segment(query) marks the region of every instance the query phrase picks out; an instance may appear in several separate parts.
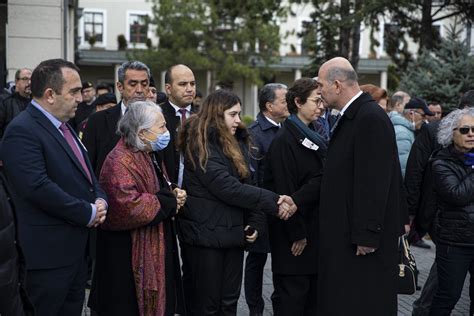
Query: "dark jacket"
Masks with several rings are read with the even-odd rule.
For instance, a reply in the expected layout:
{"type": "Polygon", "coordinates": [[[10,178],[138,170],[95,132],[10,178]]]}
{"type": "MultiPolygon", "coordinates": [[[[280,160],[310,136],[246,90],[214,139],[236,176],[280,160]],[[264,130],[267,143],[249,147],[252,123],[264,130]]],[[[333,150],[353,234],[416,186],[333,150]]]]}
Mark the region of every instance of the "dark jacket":
{"type": "Polygon", "coordinates": [[[332,134],[321,184],[319,256],[318,285],[322,290],[318,292],[318,315],[357,315],[390,316],[397,314],[397,282],[398,238],[402,232],[404,219],[400,213],[402,182],[394,131],[393,126],[385,112],[380,107],[368,94],[364,93],[354,100],[340,119],[332,134]],[[356,256],[356,245],[378,248],[372,255],[356,256]]]}
{"type": "Polygon", "coordinates": [[[6,129],[8,125],[20,112],[24,111],[31,100],[30,98],[26,98],[22,97],[19,93],[15,93],[3,100],[0,104],[0,138],[2,138],[6,129]]]}
{"type": "MultiPolygon", "coordinates": [[[[248,129],[251,136],[252,148],[256,150],[250,156],[250,162],[252,169],[254,181],[257,185],[262,188],[264,176],[264,168],[266,159],[266,155],[271,144],[276,134],[280,128],[267,120],[263,114],[259,111],[256,121],[251,124],[248,129]]],[[[259,238],[253,243],[248,245],[247,250],[254,252],[265,253],[271,252],[268,239],[268,226],[266,221],[266,217],[263,217],[264,224],[259,232],[259,238]]]]}
{"type": "Polygon", "coordinates": [[[323,161],[325,154],[320,144],[315,144],[321,147],[317,150],[312,150],[303,145],[305,137],[292,121],[287,121],[276,136],[267,154],[264,187],[279,194],[286,195],[291,195],[298,191],[307,196],[315,197],[314,203],[299,204],[297,212],[287,221],[283,221],[275,217],[268,217],[269,232],[272,260],[272,273],[297,275],[300,274],[317,274],[318,232],[318,203],[319,191],[308,185],[315,178],[320,178],[323,166],[323,161]],[[293,256],[291,252],[292,242],[307,238],[307,244],[301,256],[293,256]]]}
{"type": "Polygon", "coordinates": [[[78,104],[78,105],[74,118],[70,119],[68,123],[73,127],[77,134],[78,132],[79,134],[79,128],[81,127],[81,123],[85,120],[92,114],[95,112],[96,107],[94,102],[92,102],[89,106],[86,102],[82,102],[78,104]]]}
{"type": "Polygon", "coordinates": [[[410,151],[406,166],[406,172],[404,181],[407,195],[408,210],[410,215],[415,215],[423,208],[426,201],[424,200],[425,196],[424,192],[429,192],[431,189],[431,174],[427,175],[425,171],[429,163],[429,159],[434,151],[440,147],[436,139],[437,131],[440,121],[438,121],[423,126],[418,135],[417,135],[410,151]],[[425,180],[426,176],[430,179],[425,180]]]}
{"type": "Polygon", "coordinates": [[[31,304],[26,295],[25,288],[25,262],[18,240],[16,229],[16,217],[6,181],[2,173],[0,173],[0,315],[12,316],[25,314],[28,315],[33,315],[33,309],[31,304]]]}
{"type": "MultiPolygon", "coordinates": [[[[215,132],[210,132],[209,137],[209,156],[205,172],[198,166],[193,168],[191,162],[186,157],[184,163],[185,167],[184,172],[183,188],[187,191],[187,201],[183,209],[179,214],[178,225],[178,234],[181,241],[191,245],[218,248],[242,247],[245,245],[244,232],[245,225],[249,224],[259,230],[261,226],[259,219],[262,211],[276,216],[278,210],[276,202],[280,196],[272,192],[250,185],[250,178],[240,181],[237,171],[230,159],[226,157],[219,142],[215,132]]],[[[245,136],[246,131],[238,129],[236,137],[241,140],[241,149],[245,150],[242,139],[249,136],[245,136]]]]}
{"type": "MultiPolygon", "coordinates": [[[[167,127],[170,133],[170,141],[167,147],[163,151],[163,160],[169,177],[171,182],[176,183],[178,182],[179,171],[180,161],[180,154],[179,150],[177,146],[177,142],[178,132],[181,126],[181,122],[180,117],[176,115],[176,112],[168,100],[160,105],[163,111],[164,116],[166,121],[167,127]]],[[[195,106],[191,105],[191,113],[195,112],[194,111],[194,107],[195,106]]]]}
{"type": "Polygon", "coordinates": [[[25,256],[27,269],[47,269],[67,266],[83,259],[88,242],[89,232],[88,224],[92,214],[92,205],[98,198],[107,199],[93,174],[85,148],[79,146],[89,172],[92,178],[92,182],[71,148],[60,132],[42,112],[31,104],[10,124],[0,146],[0,156],[3,160],[5,174],[12,188],[12,195],[18,215],[18,233],[25,256]]]}
{"type": "Polygon", "coordinates": [[[248,128],[249,132],[251,136],[252,145],[256,147],[256,153],[253,153],[251,160],[251,165],[254,169],[256,182],[259,187],[261,187],[263,183],[263,178],[265,161],[265,157],[272,142],[275,136],[280,128],[267,120],[263,114],[259,111],[256,121],[251,124],[248,128]]]}
{"type": "Polygon", "coordinates": [[[89,119],[82,138],[82,142],[83,142],[88,151],[88,154],[91,164],[96,176],[99,177],[102,166],[108,154],[115,146],[121,137],[116,133],[118,120],[121,118],[121,102],[113,107],[103,111],[97,112],[91,115],[89,119]]]}
{"type": "Polygon", "coordinates": [[[470,166],[465,166],[463,154],[455,151],[453,147],[449,146],[438,153],[433,159],[432,165],[434,186],[436,194],[437,213],[435,222],[435,226],[437,241],[453,245],[474,247],[474,169],[470,166]]]}

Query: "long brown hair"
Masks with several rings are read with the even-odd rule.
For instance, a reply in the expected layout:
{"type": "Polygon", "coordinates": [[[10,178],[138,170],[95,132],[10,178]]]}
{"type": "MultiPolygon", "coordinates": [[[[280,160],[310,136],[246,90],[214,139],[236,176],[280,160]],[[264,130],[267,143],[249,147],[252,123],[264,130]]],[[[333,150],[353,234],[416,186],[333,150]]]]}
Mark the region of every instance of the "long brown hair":
{"type": "MultiPolygon", "coordinates": [[[[225,123],[224,112],[237,104],[241,104],[240,100],[236,95],[229,91],[222,89],[210,94],[204,101],[199,112],[188,120],[179,135],[178,145],[184,154],[191,162],[195,169],[197,164],[205,172],[209,156],[210,137],[216,137],[222,147],[224,155],[231,160],[238,172],[241,179],[249,176],[248,164],[242,152],[237,139],[228,129],[225,123]],[[215,136],[210,135],[215,132],[215,136]]],[[[245,128],[243,124],[239,124],[239,128],[245,128]]],[[[247,146],[249,145],[248,140],[246,140],[247,146]]]]}

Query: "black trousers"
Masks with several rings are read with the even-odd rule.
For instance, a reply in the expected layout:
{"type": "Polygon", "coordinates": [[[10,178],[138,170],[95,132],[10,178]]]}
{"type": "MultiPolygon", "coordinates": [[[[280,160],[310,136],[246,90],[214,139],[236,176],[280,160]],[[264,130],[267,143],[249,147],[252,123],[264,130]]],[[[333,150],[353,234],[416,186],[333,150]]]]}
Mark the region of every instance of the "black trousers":
{"type": "Polygon", "coordinates": [[[236,315],[242,280],[243,256],[243,248],[238,248],[222,249],[201,247],[182,244],[181,243],[183,260],[190,264],[189,269],[190,275],[189,284],[191,285],[185,298],[189,307],[188,315],[200,316],[203,315],[236,315]]]}
{"type": "Polygon", "coordinates": [[[264,307],[264,301],[262,297],[262,293],[263,275],[264,269],[268,254],[267,253],[249,252],[246,258],[245,267],[244,285],[246,302],[247,302],[249,309],[251,315],[255,313],[263,313],[264,307]]]}
{"type": "Polygon", "coordinates": [[[317,279],[317,274],[307,275],[291,275],[273,274],[274,292],[272,295],[273,310],[275,316],[296,316],[303,315],[312,316],[316,315],[317,279]]]}
{"type": "MultiPolygon", "coordinates": [[[[436,260],[438,276],[438,289],[433,300],[430,311],[430,316],[450,315],[452,310],[458,301],[461,295],[465,279],[468,271],[472,276],[474,273],[474,247],[460,247],[447,245],[438,243],[436,251],[436,260]]],[[[471,287],[470,292],[471,307],[470,305],[470,315],[473,315],[474,311],[473,305],[474,295],[471,287]]]]}
{"type": "Polygon", "coordinates": [[[87,274],[87,262],[84,258],[72,265],[64,267],[51,269],[31,270],[27,270],[27,279],[26,286],[28,294],[35,308],[37,316],[61,315],[68,316],[81,316],[82,312],[85,294],[85,286],[87,274]]]}

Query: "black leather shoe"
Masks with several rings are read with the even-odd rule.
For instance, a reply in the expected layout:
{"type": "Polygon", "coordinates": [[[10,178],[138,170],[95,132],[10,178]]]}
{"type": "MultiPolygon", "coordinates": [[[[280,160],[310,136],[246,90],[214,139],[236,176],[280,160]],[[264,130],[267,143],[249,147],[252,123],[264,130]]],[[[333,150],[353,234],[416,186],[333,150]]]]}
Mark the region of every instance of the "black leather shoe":
{"type": "Polygon", "coordinates": [[[411,245],[413,246],[426,249],[431,249],[431,245],[430,245],[423,240],[421,239],[411,245]]]}

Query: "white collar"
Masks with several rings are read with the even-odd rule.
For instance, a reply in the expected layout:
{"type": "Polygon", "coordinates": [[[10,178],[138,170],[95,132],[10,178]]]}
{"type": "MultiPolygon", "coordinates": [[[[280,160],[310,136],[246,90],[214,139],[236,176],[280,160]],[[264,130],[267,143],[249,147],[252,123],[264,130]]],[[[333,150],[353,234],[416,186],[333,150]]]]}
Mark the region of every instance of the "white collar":
{"type": "Polygon", "coordinates": [[[263,115],[270,123],[278,127],[282,126],[281,125],[280,123],[276,123],[276,122],[265,115],[263,115]]]}
{"type": "Polygon", "coordinates": [[[191,111],[191,104],[190,104],[184,108],[181,108],[174,104],[170,101],[169,102],[170,104],[174,109],[176,113],[176,114],[180,114],[179,111],[181,109],[186,109],[188,113],[189,112],[191,111]]]}
{"type": "Polygon", "coordinates": [[[124,115],[127,108],[124,104],[122,100],[120,103],[121,107],[121,113],[122,117],[124,115]]]}
{"type": "Polygon", "coordinates": [[[340,114],[342,117],[344,113],[347,109],[353,102],[354,101],[364,92],[360,91],[350,99],[348,103],[344,106],[340,112],[340,114]]]}

